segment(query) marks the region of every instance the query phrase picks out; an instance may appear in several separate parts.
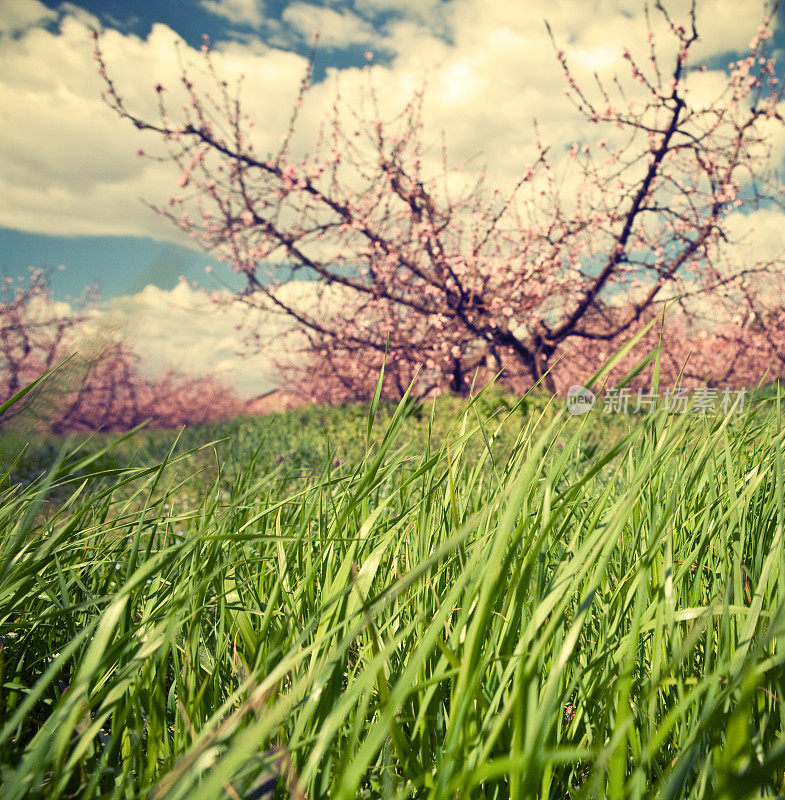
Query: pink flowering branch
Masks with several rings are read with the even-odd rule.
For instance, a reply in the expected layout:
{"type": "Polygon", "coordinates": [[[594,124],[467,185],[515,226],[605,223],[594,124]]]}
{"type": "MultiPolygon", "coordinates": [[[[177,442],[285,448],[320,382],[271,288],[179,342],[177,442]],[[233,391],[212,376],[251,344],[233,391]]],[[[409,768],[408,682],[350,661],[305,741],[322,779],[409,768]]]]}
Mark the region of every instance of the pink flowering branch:
{"type": "MultiPolygon", "coordinates": [[[[422,119],[424,92],[418,92],[393,120],[381,120],[372,86],[368,91],[370,118],[336,100],[309,154],[295,157],[291,144],[312,79],[310,66],[301,83],[278,151],[264,156],[256,153],[239,90],[230,92],[207,45],[202,50],[206,83],[197,89],[191,65],[183,64],[180,79],[189,100],[177,115],[166,103],[166,87],[158,86],[159,119],[145,120],[127,108],[108,73],[97,35],[95,54],[109,107],[139,129],[158,134],[180,172],[180,193],[154,209],[246,279],[238,300],[288,317],[306,351],[303,385],[317,376],[325,397],[365,396],[386,353],[389,392],[396,394],[417,373],[418,392],[467,391],[474,374],[502,372],[508,382],[557,388],[644,322],[667,301],[681,297],[680,325],[696,325],[697,300],[757,303],[782,265],[780,259],[734,264],[729,220],[738,210],[782,203],[780,191],[767,180],[772,127],[783,123],[778,108],[784,90],[770,52],[771,24],[765,18],[748,53],[730,65],[723,90],[712,102],[696,101],[690,78],[705,68],[692,57],[698,34],[694,4],[685,21],[675,20],[662,2],[653,3],[674,52],[663,58],[648,14],[647,56],[642,62],[625,50],[622,62],[627,73],[588,91],[573,74],[566,54],[557,48],[569,98],[588,123],[609,131],[595,147],[577,141],[567,153],[576,188],[566,199],[560,193],[551,152],[537,141],[537,159],[523,171],[509,196],[488,189],[483,178],[457,198],[445,190],[452,169],[443,147],[440,173],[428,171],[422,119]],[[302,303],[272,271],[280,262],[318,282],[324,303],[302,303]]],[[[734,332],[738,348],[749,347],[748,337],[718,318],[717,336],[734,332]]]]}

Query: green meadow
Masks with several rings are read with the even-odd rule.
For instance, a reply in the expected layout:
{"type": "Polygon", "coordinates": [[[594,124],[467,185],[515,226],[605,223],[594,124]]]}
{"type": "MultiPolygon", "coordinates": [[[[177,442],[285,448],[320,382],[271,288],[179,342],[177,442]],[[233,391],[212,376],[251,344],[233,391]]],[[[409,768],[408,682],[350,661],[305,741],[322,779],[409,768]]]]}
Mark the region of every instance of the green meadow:
{"type": "Polygon", "coordinates": [[[184,432],[138,430],[128,435],[38,439],[7,432],[0,442],[0,792],[3,798],[532,798],[603,797],[744,798],[785,794],[785,512],[782,417],[778,392],[759,393],[742,413],[603,415],[598,409],[578,418],[543,395],[512,398],[491,387],[470,399],[305,409],[184,432]]]}

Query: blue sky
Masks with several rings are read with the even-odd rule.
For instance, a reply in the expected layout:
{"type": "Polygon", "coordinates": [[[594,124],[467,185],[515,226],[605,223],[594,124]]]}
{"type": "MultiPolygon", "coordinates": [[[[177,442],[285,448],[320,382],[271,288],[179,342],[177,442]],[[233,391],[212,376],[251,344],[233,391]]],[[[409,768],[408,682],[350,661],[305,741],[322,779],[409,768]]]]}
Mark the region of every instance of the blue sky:
{"type": "Polygon", "coordinates": [[[28,265],[41,266],[50,270],[53,291],[58,298],[78,297],[86,285],[97,284],[102,297],[107,298],[131,294],[139,291],[149,284],[171,289],[182,274],[190,280],[203,280],[204,268],[211,261],[204,254],[185,247],[144,237],[112,236],[50,236],[4,228],[0,232],[0,271],[11,276],[22,275],[28,265]],[[56,269],[61,264],[67,268],[63,271],[56,269]]]}
{"type": "MultiPolygon", "coordinates": [[[[232,369],[227,352],[230,323],[219,330],[220,346],[210,339],[210,326],[194,325],[202,339],[184,344],[179,331],[166,331],[165,298],[174,296],[179,308],[203,306],[177,283],[180,274],[208,288],[237,287],[240,281],[142,204],[142,199],[160,203],[176,188],[176,175],[135,155],[152,141],[113,116],[100,99],[101,86],[92,57],[90,26],[102,27],[105,55],[122,95],[142,114],[154,114],[154,87],[163,73],[176,82],[175,37],[184,40],[186,56],[195,55],[205,32],[213,42],[220,67],[247,74],[247,107],[259,121],[260,149],[274,150],[285,127],[316,28],[321,31],[314,86],[302,119],[305,130],[316,130],[339,84],[344,97],[356,97],[366,84],[365,51],[373,51],[371,77],[380,90],[383,116],[395,113],[427,76],[426,121],[436,137],[443,128],[452,157],[461,160],[483,151],[466,176],[483,164],[490,185],[508,188],[533,154],[533,119],[554,153],[566,152],[572,142],[602,132],[587,132],[563,95],[564,83],[543,23],[546,17],[579,76],[591,82],[595,70],[607,77],[623,69],[622,48],[640,46],[646,39],[640,0],[315,0],[76,0],[0,0],[0,275],[19,275],[30,266],[67,267],[51,274],[56,297],[78,296],[87,284],[98,283],[104,302],[159,315],[144,346],[157,358],[174,361],[185,344],[193,345],[190,358],[196,368],[216,366],[207,356],[198,364],[198,353],[222,352],[224,371],[232,369]]],[[[699,4],[700,56],[711,69],[701,77],[709,91],[721,83],[722,71],[733,54],[743,50],[756,30],[765,4],[758,0],[706,0],[699,4]]],[[[785,230],[785,219],[768,215],[763,239],[785,230]]],[[[779,50],[785,48],[785,9],[780,9],[775,38],[779,50]]],[[[667,5],[678,18],[689,0],[672,0],[667,5]]],[[[785,139],[774,142],[779,164],[785,153],[785,139]]]]}

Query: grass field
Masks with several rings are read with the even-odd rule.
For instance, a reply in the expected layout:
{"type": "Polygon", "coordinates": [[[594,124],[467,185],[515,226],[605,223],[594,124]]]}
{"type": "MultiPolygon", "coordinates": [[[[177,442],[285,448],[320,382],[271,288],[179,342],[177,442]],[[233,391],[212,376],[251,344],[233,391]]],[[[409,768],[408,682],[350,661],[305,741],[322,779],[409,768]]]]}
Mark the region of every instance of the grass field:
{"type": "Polygon", "coordinates": [[[15,461],[25,439],[7,434],[1,443],[6,474],[0,492],[0,751],[2,797],[320,798],[751,797],[785,794],[785,573],[782,415],[777,396],[768,395],[739,415],[571,416],[539,395],[519,404],[492,389],[471,401],[444,399],[437,404],[309,409],[184,433],[139,431],[126,440],[36,441],[15,461]]]}

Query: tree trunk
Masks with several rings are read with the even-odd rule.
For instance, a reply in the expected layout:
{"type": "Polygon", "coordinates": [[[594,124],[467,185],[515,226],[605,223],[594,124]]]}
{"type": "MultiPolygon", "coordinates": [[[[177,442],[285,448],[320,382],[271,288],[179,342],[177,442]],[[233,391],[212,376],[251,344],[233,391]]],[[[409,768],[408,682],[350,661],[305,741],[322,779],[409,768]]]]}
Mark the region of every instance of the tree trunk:
{"type": "Polygon", "coordinates": [[[454,361],[450,386],[451,391],[458,395],[465,396],[468,392],[468,387],[466,383],[461,361],[458,357],[454,361]]]}

